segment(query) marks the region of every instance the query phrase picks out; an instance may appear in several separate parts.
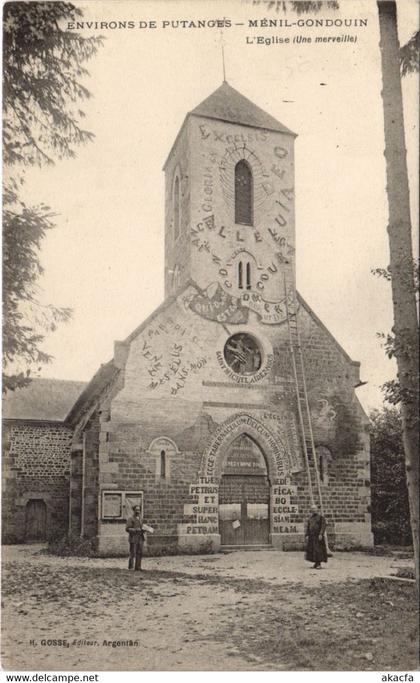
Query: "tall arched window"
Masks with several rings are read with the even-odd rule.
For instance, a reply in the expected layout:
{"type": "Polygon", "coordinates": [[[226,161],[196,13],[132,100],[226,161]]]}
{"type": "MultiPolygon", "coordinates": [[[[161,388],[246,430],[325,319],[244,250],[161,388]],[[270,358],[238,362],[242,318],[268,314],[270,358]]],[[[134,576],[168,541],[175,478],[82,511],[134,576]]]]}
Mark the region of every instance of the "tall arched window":
{"type": "Polygon", "coordinates": [[[251,283],[252,276],[251,263],[249,262],[238,261],[238,289],[244,289],[251,290],[252,281],[251,283]]]}
{"type": "Polygon", "coordinates": [[[175,241],[179,237],[180,233],[180,185],[179,178],[177,175],[174,182],[173,193],[173,206],[174,210],[173,214],[174,222],[174,235],[175,241]]]}
{"type": "Polygon", "coordinates": [[[250,262],[247,262],[246,265],[246,289],[249,290],[251,289],[251,266],[250,262]]]}
{"type": "Polygon", "coordinates": [[[160,476],[162,479],[166,479],[166,454],[164,450],[162,450],[160,454],[160,476]]]}
{"type": "Polygon", "coordinates": [[[171,471],[173,458],[178,454],[178,449],[176,443],[169,438],[163,435],[154,439],[151,443],[148,450],[149,454],[154,457],[155,467],[155,481],[158,483],[164,481],[169,482],[171,478],[171,471]]]}
{"type": "Polygon", "coordinates": [[[323,453],[318,454],[318,466],[320,479],[323,483],[324,482],[325,472],[325,457],[323,453]]]}
{"type": "Polygon", "coordinates": [[[239,289],[243,289],[243,264],[241,260],[238,264],[238,287],[239,289]]]}
{"type": "Polygon", "coordinates": [[[253,208],[252,204],[253,186],[252,172],[248,163],[244,160],[240,160],[235,167],[235,177],[234,181],[235,185],[235,222],[240,224],[251,225],[253,224],[253,208]]]}

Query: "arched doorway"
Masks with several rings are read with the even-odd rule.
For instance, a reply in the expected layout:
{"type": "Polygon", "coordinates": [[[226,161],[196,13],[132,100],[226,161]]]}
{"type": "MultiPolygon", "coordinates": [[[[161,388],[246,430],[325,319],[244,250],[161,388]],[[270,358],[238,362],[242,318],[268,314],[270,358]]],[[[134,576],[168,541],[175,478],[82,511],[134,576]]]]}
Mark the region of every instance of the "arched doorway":
{"type": "Polygon", "coordinates": [[[25,513],[25,541],[42,541],[46,539],[47,517],[47,508],[45,502],[40,499],[32,499],[27,502],[25,513]]]}
{"type": "Polygon", "coordinates": [[[245,433],[238,436],[230,445],[224,459],[219,491],[219,527],[222,545],[257,545],[269,543],[269,516],[270,486],[265,458],[260,448],[250,436],[245,433]]]}

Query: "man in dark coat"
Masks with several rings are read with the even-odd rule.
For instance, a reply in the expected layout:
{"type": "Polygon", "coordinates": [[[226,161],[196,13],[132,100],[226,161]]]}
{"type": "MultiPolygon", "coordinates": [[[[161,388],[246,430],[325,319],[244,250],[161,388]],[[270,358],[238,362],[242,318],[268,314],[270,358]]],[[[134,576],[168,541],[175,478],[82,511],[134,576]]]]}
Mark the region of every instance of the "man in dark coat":
{"type": "Polygon", "coordinates": [[[133,511],[133,516],[128,519],[126,525],[126,530],[129,535],[129,542],[130,552],[128,568],[141,571],[141,567],[142,553],[144,541],[143,521],[140,516],[140,506],[134,506],[133,511]]]}
{"type": "Polygon", "coordinates": [[[327,562],[327,551],[325,537],[326,521],[319,511],[316,505],[312,505],[310,509],[310,515],[307,522],[305,535],[306,545],[306,551],[305,558],[307,561],[314,562],[313,569],[321,569],[321,562],[327,562]]]}

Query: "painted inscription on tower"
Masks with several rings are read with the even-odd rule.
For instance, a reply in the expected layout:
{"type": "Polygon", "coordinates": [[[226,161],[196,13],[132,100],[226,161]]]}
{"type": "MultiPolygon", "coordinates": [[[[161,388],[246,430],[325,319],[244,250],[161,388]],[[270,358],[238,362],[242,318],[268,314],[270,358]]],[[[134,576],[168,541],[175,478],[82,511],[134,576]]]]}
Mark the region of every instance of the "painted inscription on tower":
{"type": "MultiPolygon", "coordinates": [[[[191,277],[205,292],[210,284],[219,283],[223,290],[233,298],[238,310],[247,309],[255,310],[264,324],[276,324],[285,320],[284,293],[284,265],[294,263],[294,167],[293,152],[294,136],[284,128],[270,130],[262,127],[255,115],[255,124],[241,125],[241,114],[236,121],[220,120],[212,114],[206,121],[204,111],[199,118],[191,117],[192,163],[197,172],[191,180],[191,277]]],[[[222,89],[231,89],[227,84],[222,89]]]]}

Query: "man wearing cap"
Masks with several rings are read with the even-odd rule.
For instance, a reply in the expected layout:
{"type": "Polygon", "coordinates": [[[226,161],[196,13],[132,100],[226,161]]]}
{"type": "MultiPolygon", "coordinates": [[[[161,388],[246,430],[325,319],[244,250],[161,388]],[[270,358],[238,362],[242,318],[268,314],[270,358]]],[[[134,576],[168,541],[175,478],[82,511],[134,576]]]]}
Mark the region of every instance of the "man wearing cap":
{"type": "Polygon", "coordinates": [[[130,552],[128,569],[133,569],[136,571],[141,571],[141,567],[142,553],[144,541],[143,521],[140,516],[140,506],[134,506],[133,511],[133,515],[127,520],[126,529],[129,535],[129,544],[130,552]]]}
{"type": "Polygon", "coordinates": [[[314,562],[313,569],[321,569],[321,562],[327,562],[327,551],[325,537],[326,522],[316,505],[311,505],[310,510],[310,515],[307,522],[305,535],[306,547],[305,559],[310,562],[314,562]]]}

